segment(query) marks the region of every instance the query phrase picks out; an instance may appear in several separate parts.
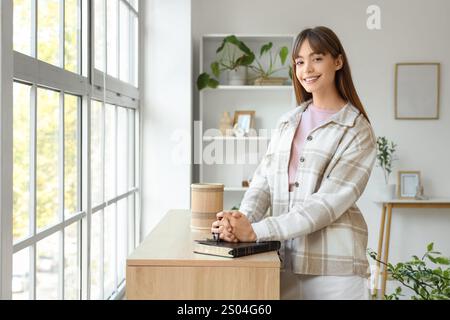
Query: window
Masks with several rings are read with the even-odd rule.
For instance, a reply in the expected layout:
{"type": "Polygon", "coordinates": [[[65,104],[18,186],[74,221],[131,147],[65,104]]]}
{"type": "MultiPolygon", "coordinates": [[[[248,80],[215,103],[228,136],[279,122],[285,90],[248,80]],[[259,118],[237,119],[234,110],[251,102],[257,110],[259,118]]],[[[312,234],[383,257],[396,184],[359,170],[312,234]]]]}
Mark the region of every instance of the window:
{"type": "Polygon", "coordinates": [[[59,98],[59,93],[52,90],[37,88],[36,127],[36,222],[38,231],[60,222],[59,211],[60,204],[58,195],[59,185],[59,174],[58,170],[59,162],[59,142],[60,126],[59,115],[60,111],[59,98]]]}
{"type": "Polygon", "coordinates": [[[125,264],[130,239],[126,228],[129,224],[128,220],[130,216],[128,212],[134,212],[135,192],[135,181],[134,168],[135,156],[133,149],[135,142],[134,137],[136,110],[93,100],[91,110],[91,126],[92,140],[91,149],[92,161],[92,187],[91,191],[93,207],[92,212],[92,267],[91,278],[92,298],[97,299],[111,296],[117,286],[124,282],[125,276],[125,264]],[[104,283],[103,291],[100,283],[104,283]]]}
{"type": "Polygon", "coordinates": [[[79,1],[77,0],[65,0],[64,17],[64,66],[66,70],[76,73],[80,73],[80,36],[79,38],[81,25],[80,17],[80,13],[78,5],[79,1]]]}
{"type": "Polygon", "coordinates": [[[38,7],[37,14],[37,58],[48,63],[58,66],[62,66],[61,55],[61,48],[59,32],[62,18],[61,15],[61,8],[62,2],[58,0],[37,0],[38,7]]]}
{"type": "Polygon", "coordinates": [[[14,30],[13,39],[13,47],[15,51],[20,52],[27,55],[32,56],[32,35],[33,37],[32,28],[32,10],[31,8],[32,4],[32,0],[14,0],[14,11],[13,19],[15,26],[19,25],[20,28],[17,27],[12,30],[14,30]]]}
{"type": "Polygon", "coordinates": [[[64,68],[69,71],[76,73],[80,73],[80,46],[81,42],[80,35],[81,21],[80,0],[13,0],[14,23],[13,46],[15,51],[37,58],[42,61],[64,68]],[[37,5],[37,10],[32,9],[37,5]]]}
{"type": "Polygon", "coordinates": [[[105,72],[112,77],[117,78],[136,87],[138,86],[138,31],[138,1],[112,0],[95,0],[95,7],[96,16],[95,27],[95,35],[96,39],[95,44],[95,68],[100,71],[105,72]],[[104,16],[104,12],[107,12],[106,22],[104,16]]]}
{"type": "Polygon", "coordinates": [[[120,80],[127,82],[131,81],[130,80],[130,57],[129,53],[130,49],[130,11],[125,1],[120,1],[120,21],[119,19],[120,26],[120,45],[121,49],[120,60],[120,80]]]}
{"type": "Polygon", "coordinates": [[[14,83],[13,90],[14,101],[13,108],[13,165],[14,163],[13,178],[13,234],[14,242],[25,237],[29,236],[30,232],[29,209],[31,204],[30,200],[30,175],[29,177],[31,155],[30,151],[31,119],[30,121],[31,111],[30,98],[31,86],[18,83],[14,83]]]}
{"type": "Polygon", "coordinates": [[[78,165],[79,159],[79,147],[78,142],[79,138],[79,128],[78,124],[79,120],[79,113],[81,106],[81,99],[76,96],[68,94],[64,94],[64,110],[63,114],[64,122],[64,200],[64,217],[68,218],[79,211],[79,183],[78,178],[80,174],[78,165]]]}
{"type": "Polygon", "coordinates": [[[12,193],[12,221],[13,246],[10,254],[3,250],[1,258],[12,260],[11,289],[10,295],[14,299],[112,299],[124,288],[126,256],[135,245],[134,225],[139,192],[135,162],[139,158],[136,133],[139,120],[139,98],[137,70],[138,56],[137,47],[139,15],[137,1],[111,0],[12,0],[14,69],[12,117],[13,131],[12,186],[2,185],[2,189],[9,187],[12,193]],[[89,73],[89,60],[94,63],[89,73]],[[89,46],[88,39],[94,42],[89,46]]]}
{"type": "Polygon", "coordinates": [[[105,71],[105,58],[106,52],[105,41],[106,37],[105,18],[105,0],[95,0],[94,3],[94,10],[95,16],[94,14],[95,20],[94,18],[95,24],[94,30],[95,56],[95,68],[103,72],[105,71]]]}
{"type": "Polygon", "coordinates": [[[107,0],[107,52],[108,56],[107,73],[113,77],[118,78],[118,70],[119,40],[119,36],[118,38],[119,30],[118,25],[119,21],[118,10],[119,0],[107,0]]]}

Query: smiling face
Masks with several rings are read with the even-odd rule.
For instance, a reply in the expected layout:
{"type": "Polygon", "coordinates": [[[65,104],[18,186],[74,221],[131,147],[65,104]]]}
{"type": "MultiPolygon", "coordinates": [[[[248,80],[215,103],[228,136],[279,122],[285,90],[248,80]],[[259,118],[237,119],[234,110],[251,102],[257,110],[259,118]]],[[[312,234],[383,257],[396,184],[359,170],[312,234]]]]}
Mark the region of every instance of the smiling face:
{"type": "Polygon", "coordinates": [[[295,71],[297,79],[307,92],[312,93],[326,92],[330,89],[334,89],[335,83],[335,75],[336,71],[342,68],[342,57],[333,58],[331,54],[315,52],[311,47],[307,38],[300,47],[297,58],[295,60],[295,71]]]}

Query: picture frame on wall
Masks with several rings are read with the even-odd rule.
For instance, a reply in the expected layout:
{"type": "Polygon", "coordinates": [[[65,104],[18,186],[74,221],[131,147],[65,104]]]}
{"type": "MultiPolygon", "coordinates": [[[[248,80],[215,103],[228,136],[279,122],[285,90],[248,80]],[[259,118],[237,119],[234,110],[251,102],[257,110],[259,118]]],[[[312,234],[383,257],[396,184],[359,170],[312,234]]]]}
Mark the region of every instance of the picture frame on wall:
{"type": "Polygon", "coordinates": [[[420,171],[398,171],[398,199],[414,199],[417,193],[418,187],[422,186],[421,185],[421,176],[420,171]]]}
{"type": "Polygon", "coordinates": [[[420,120],[439,119],[440,64],[433,62],[423,62],[421,63],[397,63],[395,67],[395,119],[409,119],[420,120]]]}

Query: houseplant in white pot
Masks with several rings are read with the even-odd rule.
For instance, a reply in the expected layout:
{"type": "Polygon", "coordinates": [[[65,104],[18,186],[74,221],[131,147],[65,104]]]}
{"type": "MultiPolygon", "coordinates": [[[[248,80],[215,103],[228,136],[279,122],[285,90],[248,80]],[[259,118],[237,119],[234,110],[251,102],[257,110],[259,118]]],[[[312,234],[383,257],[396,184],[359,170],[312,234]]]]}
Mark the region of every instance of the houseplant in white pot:
{"type": "Polygon", "coordinates": [[[228,85],[245,85],[247,80],[247,67],[252,64],[255,58],[254,54],[243,41],[234,35],[231,35],[224,38],[221,44],[216,51],[216,60],[210,64],[211,71],[215,78],[211,77],[211,75],[206,72],[200,74],[197,80],[197,86],[199,90],[201,90],[206,87],[215,88],[219,85],[219,80],[220,74],[224,71],[228,71],[228,85]]]}
{"type": "Polygon", "coordinates": [[[390,141],[385,137],[377,137],[377,164],[383,171],[385,183],[381,188],[381,200],[391,200],[395,198],[396,184],[390,184],[389,181],[390,174],[392,173],[392,162],[396,160],[395,155],[397,145],[394,142],[390,141]]]}

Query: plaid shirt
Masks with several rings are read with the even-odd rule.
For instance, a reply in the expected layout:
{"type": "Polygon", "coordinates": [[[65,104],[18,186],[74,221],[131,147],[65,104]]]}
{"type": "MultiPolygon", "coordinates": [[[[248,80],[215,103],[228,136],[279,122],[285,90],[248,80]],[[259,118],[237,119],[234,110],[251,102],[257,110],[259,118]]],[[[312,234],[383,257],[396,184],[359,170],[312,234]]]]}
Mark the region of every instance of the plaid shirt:
{"type": "Polygon", "coordinates": [[[368,233],[364,218],[355,203],[365,189],[376,158],[376,139],[370,124],[357,108],[349,103],[338,112],[334,114],[324,123],[310,132],[306,140],[296,175],[297,186],[291,194],[288,189],[288,168],[292,141],[303,112],[312,101],[308,101],[282,116],[264,157],[255,172],[249,188],[245,194],[239,210],[248,217],[257,236],[257,241],[280,240],[283,244],[280,252],[283,260],[283,267],[291,269],[294,273],[316,275],[352,275],[369,276],[366,252],[368,233]],[[270,206],[269,216],[265,216],[270,206]]]}

